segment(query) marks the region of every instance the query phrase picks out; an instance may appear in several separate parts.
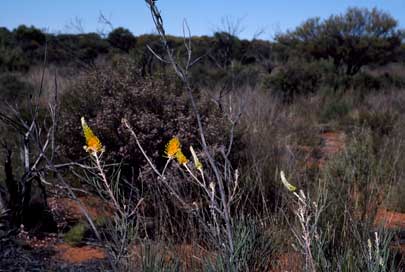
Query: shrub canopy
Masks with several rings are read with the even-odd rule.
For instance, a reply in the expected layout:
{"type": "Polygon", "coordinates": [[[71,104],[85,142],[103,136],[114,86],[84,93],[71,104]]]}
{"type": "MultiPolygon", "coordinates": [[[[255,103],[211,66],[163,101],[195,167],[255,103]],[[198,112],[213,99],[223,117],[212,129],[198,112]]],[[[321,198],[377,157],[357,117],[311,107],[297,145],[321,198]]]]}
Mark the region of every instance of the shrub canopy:
{"type": "Polygon", "coordinates": [[[397,29],[398,24],[396,20],[388,14],[375,8],[371,10],[356,8],[349,8],[345,14],[331,16],[325,20],[318,18],[309,19],[293,31],[278,35],[276,38],[280,52],[289,56],[298,55],[305,58],[322,59],[328,59],[332,60],[337,70],[343,72],[348,75],[354,75],[364,66],[370,64],[385,64],[396,59],[398,55],[401,44],[402,32],[397,29]]]}

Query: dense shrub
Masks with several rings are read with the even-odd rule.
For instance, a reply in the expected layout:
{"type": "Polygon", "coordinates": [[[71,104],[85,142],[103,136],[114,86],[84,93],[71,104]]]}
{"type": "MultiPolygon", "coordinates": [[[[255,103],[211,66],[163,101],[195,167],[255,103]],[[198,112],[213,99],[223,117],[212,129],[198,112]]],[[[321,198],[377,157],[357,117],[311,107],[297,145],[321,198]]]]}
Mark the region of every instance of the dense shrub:
{"type": "Polygon", "coordinates": [[[316,92],[321,82],[322,76],[322,66],[319,65],[319,63],[310,63],[300,62],[302,63],[291,62],[282,67],[269,76],[267,80],[266,79],[264,83],[265,87],[271,88],[275,95],[281,97],[284,102],[292,102],[295,97],[302,95],[307,95],[316,92]]]}
{"type": "Polygon", "coordinates": [[[27,71],[29,68],[30,64],[28,60],[23,54],[23,53],[19,48],[15,49],[7,49],[0,47],[0,70],[1,72],[14,71],[27,71]]]}
{"type": "Polygon", "coordinates": [[[113,47],[118,48],[128,53],[130,49],[134,47],[136,43],[136,39],[131,32],[127,29],[120,27],[119,27],[110,32],[107,39],[108,41],[113,47]]]}
{"type": "MultiPolygon", "coordinates": [[[[155,159],[159,163],[164,162],[163,153],[165,144],[172,136],[178,136],[185,147],[186,153],[190,144],[198,147],[199,137],[196,120],[184,91],[169,79],[156,77],[152,78],[143,78],[129,61],[121,60],[113,67],[100,67],[83,75],[72,88],[62,99],[62,125],[60,137],[62,144],[62,153],[75,160],[85,155],[82,148],[84,141],[81,131],[80,117],[83,116],[88,119],[90,125],[99,136],[106,147],[105,157],[107,161],[118,162],[122,160],[128,165],[138,168],[144,164],[144,159],[134,140],[122,126],[121,119],[125,117],[133,127],[148,155],[155,159]]],[[[214,145],[218,145],[224,143],[225,136],[224,123],[219,113],[213,105],[202,99],[198,99],[198,106],[203,118],[203,123],[208,142],[214,145]]]]}
{"type": "Polygon", "coordinates": [[[389,111],[380,112],[372,111],[361,111],[359,114],[359,125],[370,128],[373,133],[378,137],[390,134],[396,124],[398,117],[397,115],[389,111]]]}
{"type": "Polygon", "coordinates": [[[328,122],[333,120],[340,119],[347,115],[350,111],[352,107],[351,106],[348,102],[342,99],[334,98],[333,98],[324,104],[320,113],[320,120],[323,122],[328,122]]]}
{"type": "Polygon", "coordinates": [[[21,80],[21,77],[16,74],[6,73],[0,75],[0,98],[4,101],[6,101],[13,104],[17,103],[21,103],[24,98],[28,98],[31,93],[32,95],[33,88],[30,84],[21,80]]]}
{"type": "Polygon", "coordinates": [[[347,75],[354,75],[359,72],[362,67],[369,64],[384,64],[396,59],[398,55],[402,37],[402,33],[398,28],[398,22],[388,14],[375,8],[371,10],[356,8],[350,8],[343,14],[333,15],[326,19],[322,20],[318,17],[307,20],[293,31],[283,34],[277,35],[276,40],[281,52],[286,52],[288,56],[297,55],[315,59],[323,59],[332,60],[337,71],[340,71],[347,75]]]}

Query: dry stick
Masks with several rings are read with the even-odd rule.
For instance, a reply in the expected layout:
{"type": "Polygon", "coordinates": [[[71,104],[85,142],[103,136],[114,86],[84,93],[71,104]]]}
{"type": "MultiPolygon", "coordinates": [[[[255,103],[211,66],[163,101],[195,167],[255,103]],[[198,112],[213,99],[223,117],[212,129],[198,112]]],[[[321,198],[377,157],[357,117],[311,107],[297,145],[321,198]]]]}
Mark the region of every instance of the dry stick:
{"type": "MultiPolygon", "coordinates": [[[[233,237],[231,225],[231,219],[229,214],[229,210],[228,203],[224,187],[223,181],[216,164],[208,149],[202,124],[201,117],[196,105],[194,97],[192,93],[192,89],[189,83],[188,78],[188,66],[184,69],[180,66],[178,64],[174,58],[173,53],[167,42],[166,36],[163,25],[163,21],[159,12],[153,0],[146,0],[146,3],[149,5],[154,23],[157,30],[161,38],[161,40],[169,58],[169,62],[172,66],[175,72],[182,81],[185,86],[190,100],[192,105],[193,111],[196,117],[203,149],[214,172],[217,182],[218,182],[222,205],[224,210],[223,212],[227,236],[229,245],[230,255],[232,256],[234,252],[233,237]]],[[[191,48],[186,48],[189,52],[188,57],[191,58],[191,48]]],[[[158,56],[154,51],[149,48],[154,55],[158,56]]]]}
{"type": "Polygon", "coordinates": [[[96,152],[90,155],[93,156],[95,159],[96,164],[99,172],[99,176],[101,177],[105,187],[106,187],[107,191],[110,196],[110,197],[114,203],[115,206],[121,216],[124,216],[124,214],[121,209],[121,208],[112,191],[109,184],[106,176],[104,172],[100,162],[98,153],[96,152]]]}

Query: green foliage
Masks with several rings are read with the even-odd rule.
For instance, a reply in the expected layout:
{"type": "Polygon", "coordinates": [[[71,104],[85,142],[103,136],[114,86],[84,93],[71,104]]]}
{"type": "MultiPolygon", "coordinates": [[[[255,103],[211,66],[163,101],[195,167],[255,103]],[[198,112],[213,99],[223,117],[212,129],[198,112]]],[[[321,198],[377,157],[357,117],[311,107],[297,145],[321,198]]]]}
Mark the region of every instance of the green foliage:
{"type": "Polygon", "coordinates": [[[127,29],[120,27],[119,27],[110,32],[107,39],[110,44],[114,47],[122,50],[125,52],[129,52],[130,49],[134,48],[136,43],[136,39],[132,33],[127,29]]]}
{"type": "Polygon", "coordinates": [[[206,261],[204,271],[268,271],[271,265],[271,258],[274,253],[273,241],[266,231],[259,227],[259,223],[257,220],[250,218],[243,218],[235,221],[234,232],[234,243],[235,251],[234,256],[231,257],[231,262],[233,262],[234,268],[230,270],[227,256],[219,254],[215,260],[206,261]]]}
{"type": "Polygon", "coordinates": [[[323,105],[320,114],[320,120],[323,122],[327,122],[335,120],[340,120],[346,116],[350,111],[352,107],[348,102],[343,99],[335,98],[331,98],[328,102],[323,105]]]}
{"type": "Polygon", "coordinates": [[[3,101],[7,101],[10,103],[21,103],[24,99],[28,99],[29,95],[33,93],[33,87],[28,83],[21,80],[21,77],[16,74],[6,73],[0,75],[0,97],[3,101]]]}
{"type": "Polygon", "coordinates": [[[142,248],[141,254],[142,262],[142,271],[149,272],[173,272],[180,271],[180,264],[176,258],[171,258],[168,260],[165,259],[165,256],[162,255],[162,252],[159,252],[159,249],[154,247],[150,244],[146,243],[142,248]]]}
{"type": "Polygon", "coordinates": [[[402,34],[397,28],[398,24],[396,20],[386,13],[375,9],[370,10],[357,8],[349,8],[345,14],[330,16],[329,18],[322,21],[318,18],[313,18],[308,20],[291,32],[281,34],[276,37],[280,53],[289,57],[293,55],[302,55],[307,58],[322,59],[332,59],[337,71],[343,71],[347,75],[353,75],[360,71],[363,66],[370,64],[383,64],[396,59],[398,55],[399,48],[401,44],[402,34]]]}
{"type": "Polygon", "coordinates": [[[99,34],[95,33],[90,33],[86,34],[81,34],[77,36],[78,40],[77,49],[78,47],[77,57],[81,60],[87,63],[93,63],[96,58],[100,55],[102,54],[106,54],[108,51],[108,44],[105,40],[101,38],[99,34]]]}
{"type": "Polygon", "coordinates": [[[291,62],[282,67],[270,75],[264,83],[265,87],[271,88],[275,95],[281,98],[282,101],[290,103],[298,96],[308,95],[317,91],[317,90],[320,85],[322,76],[321,72],[323,67],[318,63],[303,63],[291,62]]]}
{"type": "Polygon", "coordinates": [[[403,181],[399,181],[398,184],[393,185],[390,189],[387,198],[385,205],[385,209],[386,208],[393,211],[401,213],[405,213],[405,197],[404,199],[405,191],[405,185],[403,181]]]}
{"type": "Polygon", "coordinates": [[[333,242],[332,248],[335,250],[346,246],[350,238],[352,228],[358,226],[367,230],[373,222],[376,209],[381,203],[387,192],[389,181],[394,179],[398,165],[397,153],[392,150],[389,146],[382,143],[376,144],[375,138],[369,129],[358,129],[353,132],[352,139],[347,146],[345,151],[337,155],[333,160],[328,163],[327,168],[322,179],[325,187],[328,193],[327,203],[329,204],[324,216],[325,219],[323,229],[327,229],[333,226],[333,233],[326,240],[333,242]]]}
{"type": "Polygon", "coordinates": [[[216,62],[220,67],[224,68],[230,65],[233,59],[239,59],[240,57],[241,42],[238,38],[230,33],[226,32],[216,32],[213,37],[214,41],[213,48],[210,55],[214,62],[216,62]]]}
{"type": "Polygon", "coordinates": [[[348,144],[345,151],[339,154],[327,164],[326,171],[321,175],[320,185],[315,194],[324,196],[327,204],[321,215],[318,227],[320,231],[320,238],[314,240],[313,252],[319,271],[334,271],[342,268],[346,271],[383,271],[396,271],[398,265],[394,260],[394,252],[390,245],[392,238],[392,233],[382,230],[376,230],[373,225],[375,212],[381,203],[381,198],[386,197],[387,181],[392,179],[395,167],[390,161],[396,161],[392,151],[385,151],[386,146],[377,149],[371,131],[366,129],[361,129],[353,132],[352,139],[348,144]],[[375,233],[371,233],[371,229],[375,229],[375,233]]]}
{"type": "Polygon", "coordinates": [[[20,25],[17,29],[14,30],[15,39],[18,45],[19,44],[23,50],[24,51],[33,51],[38,48],[45,44],[46,40],[46,37],[44,33],[40,30],[34,27],[35,26],[28,27],[24,25],[20,25]]]}
{"type": "Polygon", "coordinates": [[[21,49],[18,48],[14,49],[7,49],[3,47],[0,46],[0,72],[6,72],[11,71],[9,72],[18,71],[27,71],[29,68],[30,64],[26,57],[24,55],[21,49]]]}
{"type": "Polygon", "coordinates": [[[71,228],[68,232],[64,234],[64,241],[73,246],[75,246],[81,243],[82,242],[86,232],[88,230],[88,226],[84,223],[83,222],[79,222],[71,228]]]}
{"type": "Polygon", "coordinates": [[[381,137],[385,135],[389,135],[393,130],[399,116],[395,114],[388,110],[380,112],[381,111],[361,111],[359,114],[358,121],[359,125],[370,129],[377,137],[381,137]]]}
{"type": "Polygon", "coordinates": [[[10,47],[14,44],[15,40],[12,32],[10,32],[7,28],[3,27],[0,27],[0,48],[3,47],[10,47]]]}

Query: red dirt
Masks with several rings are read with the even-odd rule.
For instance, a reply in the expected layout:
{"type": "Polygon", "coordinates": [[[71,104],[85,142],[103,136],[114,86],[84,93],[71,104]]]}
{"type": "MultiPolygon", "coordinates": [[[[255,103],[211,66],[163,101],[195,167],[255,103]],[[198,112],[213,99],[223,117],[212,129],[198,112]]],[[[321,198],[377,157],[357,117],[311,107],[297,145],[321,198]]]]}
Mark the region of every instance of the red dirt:
{"type": "Polygon", "coordinates": [[[303,271],[303,262],[304,264],[302,257],[299,253],[295,252],[287,252],[278,257],[276,263],[275,268],[274,268],[269,271],[274,272],[287,272],[285,271],[292,272],[299,272],[303,271]]]}
{"type": "Polygon", "coordinates": [[[388,229],[405,229],[405,213],[401,213],[385,210],[387,209],[379,208],[377,211],[374,222],[375,227],[384,227],[388,229]]]}
{"type": "MultiPolygon", "coordinates": [[[[202,247],[198,245],[192,244],[179,244],[168,247],[163,247],[159,244],[155,244],[151,246],[154,253],[163,256],[164,261],[168,263],[175,260],[178,260],[182,271],[191,271],[197,267],[203,268],[204,263],[208,260],[213,260],[216,258],[216,254],[214,252],[210,252],[202,247]]],[[[140,267],[142,261],[143,255],[143,246],[135,245],[133,249],[134,263],[140,267]]]]}
{"type": "MultiPolygon", "coordinates": [[[[66,263],[72,264],[76,264],[84,262],[100,260],[106,258],[106,253],[101,247],[90,246],[74,247],[64,243],[54,244],[48,244],[48,247],[52,248],[56,253],[54,258],[66,263]]],[[[70,224],[69,222],[77,222],[82,220],[86,220],[82,212],[78,203],[74,200],[67,198],[48,198],[48,204],[55,217],[59,228],[62,229],[70,224]]],[[[110,206],[100,198],[93,196],[83,196],[78,198],[94,221],[98,218],[107,217],[112,215],[112,210],[110,206]]]]}
{"type": "MultiPolygon", "coordinates": [[[[73,221],[86,220],[77,202],[69,198],[56,198],[48,198],[48,204],[54,214],[58,215],[58,217],[62,217],[68,221],[73,221]]],[[[79,199],[89,214],[92,219],[94,220],[100,217],[108,217],[112,215],[112,210],[110,206],[101,199],[97,197],[93,196],[82,196],[84,197],[79,197],[79,199]]]]}
{"type": "Polygon", "coordinates": [[[101,260],[106,258],[106,254],[104,250],[98,247],[90,246],[77,247],[73,247],[64,243],[59,244],[55,245],[54,249],[56,252],[56,258],[64,262],[72,264],[76,264],[85,262],[90,261],[101,260]]]}
{"type": "Polygon", "coordinates": [[[345,147],[346,135],[345,133],[341,131],[336,131],[338,132],[323,132],[321,135],[322,142],[322,146],[320,148],[321,158],[319,161],[319,166],[320,168],[324,167],[328,159],[329,159],[334,155],[338,153],[343,150],[344,150],[345,147]]]}
{"type": "Polygon", "coordinates": [[[57,234],[51,234],[45,235],[40,238],[31,235],[22,228],[17,236],[25,245],[26,245],[35,250],[40,249],[50,249],[55,252],[54,258],[60,261],[71,264],[78,264],[83,262],[100,260],[106,258],[106,253],[102,248],[93,246],[74,247],[69,245],[65,243],[57,243],[57,234]]]}
{"type": "Polygon", "coordinates": [[[346,143],[346,134],[342,131],[327,131],[320,134],[321,142],[319,146],[314,149],[318,152],[318,156],[310,155],[306,161],[307,168],[318,167],[321,169],[325,166],[327,161],[334,155],[340,152],[345,149],[346,143]]]}

